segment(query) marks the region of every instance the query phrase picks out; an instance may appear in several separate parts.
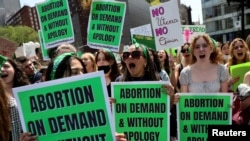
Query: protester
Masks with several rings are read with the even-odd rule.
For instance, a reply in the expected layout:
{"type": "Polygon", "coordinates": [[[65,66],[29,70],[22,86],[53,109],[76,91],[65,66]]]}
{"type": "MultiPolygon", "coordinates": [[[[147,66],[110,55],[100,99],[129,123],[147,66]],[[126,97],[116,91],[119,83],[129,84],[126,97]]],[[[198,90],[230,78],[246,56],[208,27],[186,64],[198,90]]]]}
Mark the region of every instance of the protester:
{"type": "Polygon", "coordinates": [[[161,64],[161,68],[165,70],[170,77],[171,70],[170,66],[170,62],[168,53],[164,50],[159,50],[157,53],[158,56],[161,64]]]}
{"type": "Polygon", "coordinates": [[[250,34],[247,35],[249,36],[247,36],[245,41],[248,47],[248,50],[250,50],[250,34]]]}
{"type": "Polygon", "coordinates": [[[158,57],[156,52],[150,48],[148,48],[149,55],[151,59],[154,64],[153,63],[154,68],[151,69],[153,69],[158,73],[160,80],[167,81],[168,83],[172,83],[170,81],[170,79],[168,75],[165,70],[161,68],[160,63],[160,61],[158,57]]]}
{"type": "Polygon", "coordinates": [[[111,82],[114,82],[116,78],[120,75],[120,71],[117,64],[115,57],[112,51],[108,49],[100,49],[96,54],[95,58],[96,64],[98,68],[98,71],[104,71],[106,83],[109,97],[111,97],[111,82]]]}
{"type": "MultiPolygon", "coordinates": [[[[250,104],[250,71],[248,71],[244,76],[243,84],[242,82],[238,87],[239,94],[238,99],[239,97],[240,103],[239,110],[247,112],[248,116],[250,113],[249,114],[250,104]]],[[[250,125],[250,119],[248,119],[248,125],[250,125]]]]}
{"type": "Polygon", "coordinates": [[[196,93],[196,92],[200,93],[205,92],[203,93],[224,92],[228,92],[228,89],[227,82],[229,78],[229,74],[227,69],[224,65],[220,64],[220,63],[222,59],[219,51],[211,38],[206,34],[202,35],[199,35],[194,38],[191,44],[190,51],[191,57],[191,61],[190,65],[184,68],[181,72],[180,76],[181,92],[185,93],[187,92],[196,93]]]}
{"type": "Polygon", "coordinates": [[[11,120],[11,116],[15,116],[13,115],[13,111],[17,112],[17,108],[14,101],[15,101],[14,99],[9,96],[6,92],[6,89],[3,81],[0,78],[0,91],[1,95],[0,100],[0,126],[0,140],[3,141],[18,141],[20,134],[21,125],[20,120],[17,113],[18,120],[11,120]],[[18,126],[18,128],[13,127],[12,121],[13,122],[15,122],[18,126]],[[10,112],[11,110],[11,114],[10,112]]]}
{"type": "Polygon", "coordinates": [[[28,58],[24,56],[19,56],[21,57],[16,58],[16,60],[20,65],[21,67],[22,65],[22,69],[26,74],[29,78],[29,80],[31,84],[36,83],[40,81],[41,81],[42,74],[39,72],[38,71],[35,67],[31,60],[28,58]]]}
{"type": "Polygon", "coordinates": [[[2,79],[5,83],[7,86],[7,91],[10,95],[10,96],[14,97],[13,95],[12,88],[23,86],[30,84],[29,80],[27,76],[23,71],[20,66],[11,59],[8,58],[4,64],[3,65],[1,69],[1,75],[2,79]]]}
{"type": "Polygon", "coordinates": [[[64,44],[59,45],[56,50],[55,52],[55,56],[57,56],[68,52],[72,52],[76,53],[77,52],[76,48],[72,45],[67,43],[62,43],[64,44]]]}
{"type": "Polygon", "coordinates": [[[190,43],[186,43],[182,46],[181,47],[181,52],[180,50],[182,58],[180,62],[180,63],[175,66],[174,75],[174,81],[172,81],[172,85],[174,86],[176,91],[179,92],[181,88],[179,80],[179,77],[182,70],[184,68],[190,64],[190,43]]]}
{"type": "MultiPolygon", "coordinates": [[[[77,75],[81,75],[85,73],[87,73],[85,66],[80,58],[76,57],[74,52],[66,52],[68,53],[64,53],[57,56],[56,57],[48,66],[46,73],[46,81],[48,81],[63,78],[77,75]]],[[[37,136],[32,136],[32,134],[30,133],[23,133],[21,136],[20,141],[35,141],[36,137],[37,136]]],[[[116,133],[116,141],[126,141],[124,134],[122,134],[116,133]]]]}
{"type": "MultiPolygon", "coordinates": [[[[228,67],[229,71],[231,66],[243,63],[249,62],[250,60],[249,50],[247,45],[245,41],[243,39],[239,38],[236,38],[231,42],[229,50],[230,57],[227,64],[225,65],[228,67]]],[[[238,81],[240,80],[240,76],[236,76],[238,77],[231,77],[228,82],[229,87],[230,86],[234,84],[238,81]]],[[[229,72],[230,74],[232,73],[230,72],[229,72]]]]}
{"type": "MultiPolygon", "coordinates": [[[[126,66],[124,69],[124,73],[118,77],[117,77],[116,81],[119,82],[141,81],[160,81],[160,78],[157,71],[155,69],[154,64],[149,55],[148,49],[143,45],[135,42],[135,43],[130,46],[129,45],[128,51],[123,52],[122,56],[122,60],[123,60],[126,66]]],[[[168,82],[162,86],[167,91],[170,96],[170,104],[171,110],[173,106],[174,94],[174,89],[170,82],[168,82]]],[[[176,128],[172,125],[170,125],[170,129],[174,128],[174,132],[177,132],[176,131],[176,128]]],[[[176,133],[174,134],[175,135],[171,134],[171,135],[176,136],[176,133]]]]}
{"type": "Polygon", "coordinates": [[[223,56],[223,62],[221,63],[226,64],[227,63],[230,56],[229,53],[229,49],[230,43],[228,42],[226,42],[222,44],[221,47],[221,52],[223,56]]]}
{"type": "MultiPolygon", "coordinates": [[[[1,68],[1,78],[0,85],[1,87],[5,86],[4,90],[0,88],[3,92],[0,94],[6,94],[8,98],[8,100],[10,116],[6,115],[3,115],[9,118],[10,118],[11,123],[10,126],[6,126],[6,128],[8,127],[12,127],[7,130],[11,130],[11,133],[9,137],[10,141],[18,141],[21,133],[21,122],[19,117],[18,110],[17,106],[16,101],[13,94],[12,88],[14,88],[27,85],[29,84],[29,81],[26,75],[22,70],[19,65],[12,60],[13,59],[5,58],[5,62],[3,64],[1,68]],[[3,82],[4,84],[4,85],[2,84],[3,82]]],[[[3,102],[4,104],[4,101],[2,101],[1,103],[3,102]]]]}
{"type": "Polygon", "coordinates": [[[96,72],[97,70],[97,66],[95,61],[95,57],[92,53],[88,52],[86,52],[82,54],[81,59],[83,62],[86,68],[87,72],[88,73],[92,72],[96,72]]]}

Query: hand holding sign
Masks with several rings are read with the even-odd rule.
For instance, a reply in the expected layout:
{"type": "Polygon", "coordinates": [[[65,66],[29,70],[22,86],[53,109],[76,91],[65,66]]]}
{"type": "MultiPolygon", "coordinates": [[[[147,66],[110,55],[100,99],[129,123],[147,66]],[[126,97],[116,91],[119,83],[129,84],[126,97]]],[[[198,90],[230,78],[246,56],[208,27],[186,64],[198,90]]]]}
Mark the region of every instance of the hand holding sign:
{"type": "Polygon", "coordinates": [[[174,103],[174,97],[175,99],[174,92],[174,87],[170,84],[164,84],[163,86],[162,84],[162,89],[164,93],[168,94],[170,97],[170,107],[172,107],[174,103]]]}
{"type": "Polygon", "coordinates": [[[37,137],[32,135],[32,133],[28,132],[24,133],[22,133],[20,137],[20,141],[36,141],[37,137]]]}
{"type": "Polygon", "coordinates": [[[228,84],[228,85],[232,85],[236,83],[236,82],[240,80],[240,76],[236,76],[238,77],[230,78],[228,84]]]}

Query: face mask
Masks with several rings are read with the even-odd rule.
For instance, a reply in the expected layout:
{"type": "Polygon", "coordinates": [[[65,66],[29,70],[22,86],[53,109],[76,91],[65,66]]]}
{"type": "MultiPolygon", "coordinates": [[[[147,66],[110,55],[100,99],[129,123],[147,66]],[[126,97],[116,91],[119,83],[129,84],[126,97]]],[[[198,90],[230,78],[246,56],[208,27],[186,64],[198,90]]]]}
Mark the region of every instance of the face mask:
{"type": "Polygon", "coordinates": [[[228,59],[230,55],[223,55],[223,59],[225,60],[229,60],[228,59]]]}
{"type": "Polygon", "coordinates": [[[109,72],[111,68],[111,66],[109,65],[105,66],[98,66],[98,71],[103,70],[105,74],[109,72]]]}

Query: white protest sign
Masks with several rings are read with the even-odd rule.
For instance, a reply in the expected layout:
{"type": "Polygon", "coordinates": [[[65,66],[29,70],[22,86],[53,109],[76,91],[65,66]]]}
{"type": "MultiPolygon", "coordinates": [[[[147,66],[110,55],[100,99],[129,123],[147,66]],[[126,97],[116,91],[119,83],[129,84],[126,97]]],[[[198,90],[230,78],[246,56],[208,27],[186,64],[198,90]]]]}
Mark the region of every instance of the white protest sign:
{"type": "Polygon", "coordinates": [[[153,6],[150,7],[151,20],[152,24],[153,31],[155,39],[155,42],[157,50],[159,50],[176,47],[183,45],[183,40],[181,28],[181,22],[179,12],[178,3],[176,0],[172,0],[167,2],[153,6]]]}

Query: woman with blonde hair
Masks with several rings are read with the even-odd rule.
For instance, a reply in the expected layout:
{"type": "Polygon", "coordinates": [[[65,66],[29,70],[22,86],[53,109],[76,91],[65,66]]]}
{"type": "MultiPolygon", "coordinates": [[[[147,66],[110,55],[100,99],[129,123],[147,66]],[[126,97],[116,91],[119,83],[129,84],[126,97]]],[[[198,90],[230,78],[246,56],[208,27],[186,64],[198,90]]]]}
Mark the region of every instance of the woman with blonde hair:
{"type": "Polygon", "coordinates": [[[95,57],[92,53],[88,52],[84,53],[83,53],[81,57],[81,59],[85,66],[87,71],[87,73],[94,72],[98,71],[97,70],[97,66],[95,61],[95,57]]]}
{"type": "MultiPolygon", "coordinates": [[[[249,62],[250,60],[249,49],[246,43],[243,39],[239,38],[235,38],[231,43],[229,48],[229,52],[230,58],[228,59],[228,63],[225,65],[228,67],[229,71],[231,66],[243,63],[249,62]]],[[[240,77],[238,76],[239,77],[230,78],[228,82],[229,87],[230,86],[237,82],[238,80],[239,82],[240,77]]]]}

